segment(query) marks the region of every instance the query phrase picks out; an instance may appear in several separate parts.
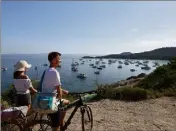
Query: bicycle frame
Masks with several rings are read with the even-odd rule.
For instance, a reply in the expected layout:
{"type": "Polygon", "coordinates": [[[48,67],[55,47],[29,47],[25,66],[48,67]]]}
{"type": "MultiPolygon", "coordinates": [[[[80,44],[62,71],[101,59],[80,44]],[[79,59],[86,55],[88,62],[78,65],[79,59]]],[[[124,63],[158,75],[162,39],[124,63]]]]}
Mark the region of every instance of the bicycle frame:
{"type": "Polygon", "coordinates": [[[80,95],[79,94],[79,99],[70,104],[63,108],[63,110],[67,110],[75,106],[74,110],[73,111],[65,123],[61,128],[60,130],[63,131],[65,131],[67,128],[71,123],[71,121],[76,112],[77,112],[78,108],[79,108],[84,105],[80,95]]]}

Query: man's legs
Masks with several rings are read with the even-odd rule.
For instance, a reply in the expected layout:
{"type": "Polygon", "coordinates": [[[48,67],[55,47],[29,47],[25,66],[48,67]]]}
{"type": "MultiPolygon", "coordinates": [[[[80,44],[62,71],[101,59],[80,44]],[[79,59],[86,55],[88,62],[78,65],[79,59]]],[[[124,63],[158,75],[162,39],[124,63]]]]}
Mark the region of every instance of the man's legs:
{"type": "Polygon", "coordinates": [[[60,117],[58,112],[50,114],[47,115],[50,117],[52,125],[51,124],[52,128],[52,131],[59,131],[59,117],[60,117]]]}
{"type": "Polygon", "coordinates": [[[52,127],[52,131],[59,131],[59,127],[52,127]]]}
{"type": "MultiPolygon", "coordinates": [[[[62,126],[64,125],[64,120],[66,113],[66,111],[62,111],[61,113],[60,111],[60,121],[59,125],[62,126]]],[[[61,99],[63,100],[63,104],[66,105],[70,103],[70,101],[65,99],[61,99]]]]}

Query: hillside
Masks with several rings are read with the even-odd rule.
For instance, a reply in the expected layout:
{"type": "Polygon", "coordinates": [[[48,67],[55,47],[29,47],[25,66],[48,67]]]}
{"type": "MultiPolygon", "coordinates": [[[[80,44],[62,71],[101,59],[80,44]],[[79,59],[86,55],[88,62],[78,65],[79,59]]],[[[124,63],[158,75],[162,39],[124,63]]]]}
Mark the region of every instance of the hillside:
{"type": "Polygon", "coordinates": [[[128,55],[132,55],[132,53],[130,52],[123,52],[120,54],[119,55],[127,56],[128,55]]]}
{"type": "Polygon", "coordinates": [[[132,53],[134,54],[129,53],[125,53],[125,56],[124,53],[118,54],[112,54],[103,56],[91,57],[85,56],[82,58],[115,58],[130,59],[153,59],[168,60],[172,59],[172,57],[176,56],[176,47],[167,47],[163,48],[159,48],[154,50],[142,52],[140,53],[132,53]]]}

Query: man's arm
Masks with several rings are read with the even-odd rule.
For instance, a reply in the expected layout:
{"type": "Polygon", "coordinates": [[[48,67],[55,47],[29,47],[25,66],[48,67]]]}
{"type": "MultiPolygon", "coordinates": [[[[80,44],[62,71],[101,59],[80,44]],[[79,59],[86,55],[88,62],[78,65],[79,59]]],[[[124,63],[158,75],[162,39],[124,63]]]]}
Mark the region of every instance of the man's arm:
{"type": "Polygon", "coordinates": [[[60,85],[58,86],[56,86],[57,92],[58,94],[57,96],[61,101],[62,97],[62,90],[60,85]]]}
{"type": "Polygon", "coordinates": [[[62,89],[62,93],[66,95],[70,92],[69,91],[62,89]]]}

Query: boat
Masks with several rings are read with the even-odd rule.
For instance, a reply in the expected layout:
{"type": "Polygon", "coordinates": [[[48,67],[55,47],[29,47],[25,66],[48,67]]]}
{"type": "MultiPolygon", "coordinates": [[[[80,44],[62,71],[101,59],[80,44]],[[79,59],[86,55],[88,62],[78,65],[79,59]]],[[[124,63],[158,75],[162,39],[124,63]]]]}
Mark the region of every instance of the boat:
{"type": "Polygon", "coordinates": [[[78,62],[74,62],[76,63],[74,64],[78,66],[80,64],[78,62]]]}
{"type": "Polygon", "coordinates": [[[77,65],[74,63],[74,59],[73,57],[71,66],[74,67],[77,65]]]}
{"type": "Polygon", "coordinates": [[[118,64],[123,64],[123,62],[121,61],[117,61],[120,63],[118,64]]]}
{"type": "Polygon", "coordinates": [[[130,69],[131,72],[134,72],[136,70],[134,69],[130,69]]]}
{"type": "Polygon", "coordinates": [[[146,64],[150,62],[147,60],[142,62],[146,64]]]}
{"type": "Polygon", "coordinates": [[[89,64],[90,66],[94,66],[94,64],[89,64]]]}
{"type": "Polygon", "coordinates": [[[149,70],[152,69],[148,66],[143,66],[145,67],[141,67],[141,69],[145,70],[149,70]]]}
{"type": "Polygon", "coordinates": [[[104,65],[99,66],[102,68],[106,68],[106,66],[104,65]]]}
{"type": "Polygon", "coordinates": [[[130,64],[134,64],[134,62],[130,61],[129,62],[130,64]]]}
{"type": "MultiPolygon", "coordinates": [[[[72,62],[71,66],[74,67],[79,65],[79,63],[77,62],[73,63],[72,62]]],[[[82,63],[83,63],[83,62],[82,61],[82,63]]]]}
{"type": "Polygon", "coordinates": [[[97,66],[92,66],[92,68],[97,68],[97,66]]]}
{"type": "Polygon", "coordinates": [[[77,78],[79,78],[83,79],[87,77],[88,76],[83,73],[81,73],[77,75],[77,78]]]}
{"type": "Polygon", "coordinates": [[[35,66],[35,70],[38,70],[38,68],[39,67],[35,66]]]}
{"type": "Polygon", "coordinates": [[[102,67],[97,67],[97,69],[102,70],[102,67]]]}
{"type": "Polygon", "coordinates": [[[137,67],[139,67],[139,65],[134,65],[137,67]]]}
{"type": "Polygon", "coordinates": [[[78,71],[78,68],[74,67],[72,67],[72,71],[74,71],[74,72],[78,71]]]}
{"type": "Polygon", "coordinates": [[[107,61],[110,63],[113,61],[111,59],[107,61]]]}
{"type": "Polygon", "coordinates": [[[94,63],[98,65],[99,63],[99,61],[97,61],[94,63]]]}
{"type": "Polygon", "coordinates": [[[138,65],[143,65],[143,63],[139,62],[138,61],[138,65]]]}
{"type": "Polygon", "coordinates": [[[160,66],[158,62],[154,62],[155,67],[156,66],[160,66]]]}
{"type": "Polygon", "coordinates": [[[58,68],[61,68],[61,65],[58,65],[58,68]]]}
{"type": "Polygon", "coordinates": [[[99,71],[95,71],[94,74],[100,74],[100,72],[99,71]]]}
{"type": "Polygon", "coordinates": [[[8,69],[3,67],[1,69],[2,71],[6,71],[8,69]]]}
{"type": "Polygon", "coordinates": [[[71,65],[72,67],[76,66],[76,64],[72,63],[71,65]]]}
{"type": "Polygon", "coordinates": [[[120,66],[116,67],[120,69],[121,68],[122,68],[121,64],[120,66]]]}
{"type": "Polygon", "coordinates": [[[43,66],[48,66],[48,64],[43,64],[43,66]]]}
{"type": "Polygon", "coordinates": [[[124,63],[125,65],[129,65],[129,64],[126,60],[124,63]]]}

